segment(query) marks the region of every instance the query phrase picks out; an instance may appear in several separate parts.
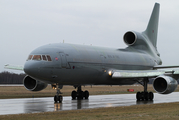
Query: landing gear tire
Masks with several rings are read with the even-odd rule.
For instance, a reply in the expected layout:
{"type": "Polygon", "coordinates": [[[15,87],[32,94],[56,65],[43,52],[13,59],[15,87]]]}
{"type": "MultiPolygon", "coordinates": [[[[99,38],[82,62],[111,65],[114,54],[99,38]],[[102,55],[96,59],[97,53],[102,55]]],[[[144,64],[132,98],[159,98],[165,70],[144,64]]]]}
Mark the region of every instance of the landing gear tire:
{"type": "Polygon", "coordinates": [[[54,97],[54,101],[56,104],[58,100],[56,94],[54,97]]]}
{"type": "Polygon", "coordinates": [[[144,92],[141,92],[141,98],[143,102],[145,98],[144,97],[144,92]]]}
{"type": "Polygon", "coordinates": [[[87,90],[83,92],[80,85],[79,87],[78,85],[77,90],[78,91],[72,91],[71,96],[73,101],[74,100],[77,98],[78,100],[87,99],[89,98],[89,92],[87,90]]]}
{"type": "Polygon", "coordinates": [[[59,103],[61,103],[63,101],[63,97],[61,95],[57,97],[59,98],[58,99],[59,103]]]}
{"type": "Polygon", "coordinates": [[[89,93],[90,92],[86,91],[84,93],[84,98],[87,99],[88,99],[89,95],[89,93]]]}
{"type": "Polygon", "coordinates": [[[72,100],[76,99],[77,95],[77,92],[76,91],[72,91],[71,95],[72,99],[72,100]]]}
{"type": "Polygon", "coordinates": [[[147,100],[145,101],[151,100],[152,101],[154,97],[153,92],[148,92],[150,93],[146,92],[137,92],[136,97],[137,101],[143,100],[141,101],[147,100]]]}
{"type": "Polygon", "coordinates": [[[140,101],[142,97],[140,92],[137,92],[136,97],[137,101],[140,101]]]}
{"type": "Polygon", "coordinates": [[[59,100],[59,103],[61,103],[63,99],[63,98],[60,94],[59,96],[55,95],[54,97],[54,101],[56,104],[59,100]]]}
{"type": "Polygon", "coordinates": [[[154,96],[153,92],[149,92],[148,97],[149,95],[149,100],[153,100],[154,96]]]}
{"type": "Polygon", "coordinates": [[[147,101],[149,97],[147,96],[149,96],[148,92],[144,92],[144,99],[147,101]]]}

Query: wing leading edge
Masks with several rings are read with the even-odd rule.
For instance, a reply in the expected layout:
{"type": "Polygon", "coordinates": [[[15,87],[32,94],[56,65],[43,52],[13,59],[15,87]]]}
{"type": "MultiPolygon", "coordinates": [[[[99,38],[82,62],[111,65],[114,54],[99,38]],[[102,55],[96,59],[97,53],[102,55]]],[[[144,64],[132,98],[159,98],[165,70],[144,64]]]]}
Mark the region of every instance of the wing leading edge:
{"type": "Polygon", "coordinates": [[[115,70],[112,75],[112,78],[144,78],[148,77],[146,78],[151,78],[159,76],[164,74],[179,75],[179,70],[115,70]]]}
{"type": "Polygon", "coordinates": [[[9,69],[18,70],[22,70],[22,72],[24,68],[23,67],[23,66],[14,65],[10,65],[8,64],[4,66],[5,69],[9,69]]]}
{"type": "Polygon", "coordinates": [[[178,65],[172,66],[164,66],[158,65],[160,66],[154,66],[153,69],[157,70],[155,69],[159,69],[172,68],[179,68],[179,66],[178,65]]]}

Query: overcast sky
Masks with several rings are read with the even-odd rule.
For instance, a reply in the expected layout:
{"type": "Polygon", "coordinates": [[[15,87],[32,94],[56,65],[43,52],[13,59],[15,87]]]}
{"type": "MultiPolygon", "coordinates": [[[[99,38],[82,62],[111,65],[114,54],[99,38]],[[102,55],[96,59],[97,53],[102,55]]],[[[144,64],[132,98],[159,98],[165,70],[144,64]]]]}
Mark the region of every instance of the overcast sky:
{"type": "MultiPolygon", "coordinates": [[[[134,30],[140,32],[144,31],[148,23],[154,4],[157,0],[87,0],[19,0],[0,0],[0,53],[1,57],[0,62],[0,72],[4,71],[4,64],[20,65],[24,65],[25,62],[29,53],[37,47],[51,43],[59,43],[65,41],[65,43],[81,44],[97,46],[101,46],[117,48],[123,48],[127,47],[123,41],[123,36],[127,31],[134,30]]],[[[164,65],[179,65],[179,1],[159,0],[156,2],[160,3],[160,12],[158,37],[158,41],[157,45],[164,65]]],[[[7,70],[11,72],[16,72],[11,70],[7,70]]]]}

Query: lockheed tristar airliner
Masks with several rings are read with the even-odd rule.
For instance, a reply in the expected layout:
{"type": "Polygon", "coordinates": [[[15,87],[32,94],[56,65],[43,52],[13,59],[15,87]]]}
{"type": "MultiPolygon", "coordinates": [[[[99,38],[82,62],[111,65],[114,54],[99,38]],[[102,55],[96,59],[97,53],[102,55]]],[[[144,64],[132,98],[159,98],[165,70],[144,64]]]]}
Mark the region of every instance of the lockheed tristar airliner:
{"type": "Polygon", "coordinates": [[[167,94],[171,93],[176,89],[178,85],[177,80],[179,77],[179,70],[163,70],[160,68],[170,68],[179,67],[179,66],[162,66],[162,61],[159,53],[157,50],[157,35],[158,31],[159,11],[160,5],[157,3],[155,3],[148,25],[145,31],[141,32],[129,31],[124,34],[123,39],[125,43],[128,47],[121,49],[110,48],[81,45],[62,43],[58,43],[45,45],[38,48],[32,51],[28,57],[24,67],[20,67],[16,66],[6,65],[5,68],[23,70],[28,75],[23,79],[23,83],[26,89],[32,91],[38,91],[42,90],[46,88],[49,83],[52,87],[57,90],[56,94],[54,97],[54,102],[62,102],[63,99],[61,95],[60,89],[62,89],[63,85],[70,85],[78,89],[76,91],[72,91],[71,95],[72,99],[89,99],[89,91],[82,91],[81,86],[94,85],[132,85],[138,83],[144,86],[144,91],[137,92],[136,97],[137,100],[153,100],[154,96],[153,92],[147,92],[147,85],[150,78],[154,79],[153,83],[153,87],[155,91],[161,94],[167,94]]]}

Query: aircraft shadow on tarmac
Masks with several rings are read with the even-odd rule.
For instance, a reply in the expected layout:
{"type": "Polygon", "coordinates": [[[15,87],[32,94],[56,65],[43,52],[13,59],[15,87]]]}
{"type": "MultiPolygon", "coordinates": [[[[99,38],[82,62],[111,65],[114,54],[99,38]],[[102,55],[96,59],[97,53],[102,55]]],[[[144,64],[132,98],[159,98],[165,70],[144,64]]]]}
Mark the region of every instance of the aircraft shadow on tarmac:
{"type": "Polygon", "coordinates": [[[153,104],[155,102],[153,100],[151,101],[152,100],[148,101],[138,101],[137,99],[136,104],[136,105],[147,104],[153,104]]]}

